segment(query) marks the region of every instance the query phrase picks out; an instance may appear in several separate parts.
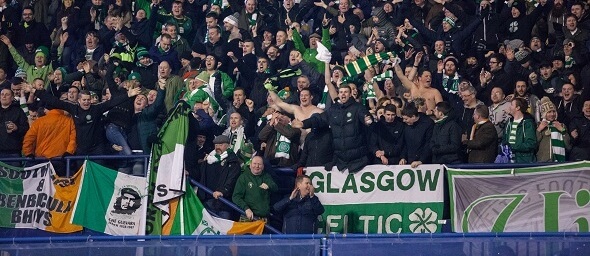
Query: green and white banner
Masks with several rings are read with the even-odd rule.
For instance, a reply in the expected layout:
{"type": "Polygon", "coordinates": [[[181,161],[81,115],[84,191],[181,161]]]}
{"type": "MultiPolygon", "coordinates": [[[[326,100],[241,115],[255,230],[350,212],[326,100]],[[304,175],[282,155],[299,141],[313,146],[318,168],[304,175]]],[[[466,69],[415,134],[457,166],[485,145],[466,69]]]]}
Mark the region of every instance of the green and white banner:
{"type": "Polygon", "coordinates": [[[455,232],[585,232],[589,232],[590,208],[590,162],[578,162],[543,167],[508,169],[478,170],[447,169],[449,180],[452,225],[455,232]]]}
{"type": "Polygon", "coordinates": [[[310,176],[317,195],[325,208],[325,212],[319,225],[323,232],[329,231],[343,233],[345,224],[348,233],[431,233],[440,232],[439,222],[442,218],[443,204],[443,165],[423,165],[413,169],[408,166],[397,166],[371,165],[354,174],[334,170],[330,172],[325,171],[323,167],[312,167],[306,169],[306,174],[310,176]]]}

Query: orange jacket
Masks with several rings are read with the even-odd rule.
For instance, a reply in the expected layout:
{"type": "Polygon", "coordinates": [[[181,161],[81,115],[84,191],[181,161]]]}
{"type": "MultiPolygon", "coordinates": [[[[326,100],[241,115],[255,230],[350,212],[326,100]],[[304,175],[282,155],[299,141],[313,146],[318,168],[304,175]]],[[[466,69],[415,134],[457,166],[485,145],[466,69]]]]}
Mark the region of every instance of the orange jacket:
{"type": "Polygon", "coordinates": [[[63,156],[64,153],[74,154],[76,149],[76,133],[74,121],[70,116],[66,116],[63,110],[54,109],[49,111],[46,115],[34,121],[25,136],[23,142],[23,155],[28,156],[33,154],[37,157],[43,157],[50,158],[63,156]]]}

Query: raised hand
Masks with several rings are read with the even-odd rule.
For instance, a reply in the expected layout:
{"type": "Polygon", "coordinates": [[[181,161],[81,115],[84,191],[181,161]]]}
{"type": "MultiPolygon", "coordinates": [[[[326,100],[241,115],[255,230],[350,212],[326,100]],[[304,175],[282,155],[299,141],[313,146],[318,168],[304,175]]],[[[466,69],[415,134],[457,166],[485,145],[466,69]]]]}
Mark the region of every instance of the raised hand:
{"type": "MultiPolygon", "coordinates": [[[[327,18],[325,12],[323,18],[322,22],[322,26],[325,27],[327,27],[331,21],[332,20],[327,18]]],[[[323,4],[324,3],[320,1],[319,3],[323,4]]],[[[314,4],[316,4],[319,2],[314,2],[314,4]]]]}
{"type": "Polygon", "coordinates": [[[1,41],[6,45],[9,47],[12,46],[10,39],[5,35],[1,35],[0,37],[0,41],[1,41]]]}

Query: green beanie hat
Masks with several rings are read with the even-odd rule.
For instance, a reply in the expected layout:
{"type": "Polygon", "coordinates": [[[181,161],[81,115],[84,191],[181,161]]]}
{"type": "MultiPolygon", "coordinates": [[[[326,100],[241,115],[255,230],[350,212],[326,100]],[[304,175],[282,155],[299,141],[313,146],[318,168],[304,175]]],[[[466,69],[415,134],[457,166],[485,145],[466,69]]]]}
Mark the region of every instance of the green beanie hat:
{"type": "Polygon", "coordinates": [[[144,57],[149,57],[149,53],[145,47],[137,47],[136,52],[136,56],[138,60],[139,60],[144,57]]]}
{"type": "Polygon", "coordinates": [[[136,81],[141,82],[141,77],[140,73],[136,72],[133,72],[128,75],[127,80],[138,80],[136,81]]]}
{"type": "Polygon", "coordinates": [[[35,51],[35,57],[40,54],[41,54],[45,57],[47,58],[49,55],[49,51],[47,47],[43,46],[39,46],[35,51]]]}
{"type": "Polygon", "coordinates": [[[60,67],[55,70],[59,70],[61,71],[61,75],[62,81],[65,80],[65,76],[67,75],[67,72],[65,68],[64,67],[60,67]]]}

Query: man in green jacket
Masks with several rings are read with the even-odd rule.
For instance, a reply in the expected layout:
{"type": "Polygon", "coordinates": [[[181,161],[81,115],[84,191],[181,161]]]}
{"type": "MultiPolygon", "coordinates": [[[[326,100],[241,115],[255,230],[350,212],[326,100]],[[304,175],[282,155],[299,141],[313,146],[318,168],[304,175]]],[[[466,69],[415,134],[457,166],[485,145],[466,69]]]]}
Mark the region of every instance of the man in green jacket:
{"type": "Polygon", "coordinates": [[[250,163],[250,172],[243,172],[237,180],[232,199],[233,202],[246,212],[246,216],[240,216],[240,221],[249,221],[254,220],[255,217],[260,218],[265,218],[269,215],[270,209],[270,194],[279,190],[276,184],[272,179],[271,175],[264,171],[264,165],[262,157],[258,156],[255,156],[250,163]]]}
{"type": "Polygon", "coordinates": [[[47,88],[50,82],[50,79],[48,79],[49,74],[52,74],[54,70],[51,63],[48,64],[48,60],[50,60],[49,51],[47,47],[43,46],[39,46],[35,51],[35,64],[33,65],[28,64],[12,44],[8,37],[3,34],[0,38],[0,41],[7,45],[12,56],[14,60],[19,67],[26,72],[27,76],[27,83],[32,84],[35,79],[39,78],[45,81],[45,87],[47,88]]]}
{"type": "Polygon", "coordinates": [[[311,34],[309,37],[309,47],[311,48],[306,48],[303,42],[301,35],[297,29],[293,29],[292,33],[293,41],[296,50],[300,52],[303,56],[303,60],[312,66],[317,72],[324,73],[324,63],[316,59],[317,51],[317,42],[321,39],[321,43],[329,50],[331,50],[331,46],[329,30],[327,26],[330,21],[324,18],[322,25],[322,35],[321,37],[316,33],[311,34]]]}
{"type": "Polygon", "coordinates": [[[532,117],[526,117],[524,116],[528,107],[526,100],[519,98],[514,98],[511,103],[510,110],[510,114],[512,115],[512,119],[507,124],[504,133],[503,140],[503,144],[509,146],[513,155],[510,160],[515,163],[530,163],[535,162],[535,153],[537,146],[535,126],[532,117]]]}

